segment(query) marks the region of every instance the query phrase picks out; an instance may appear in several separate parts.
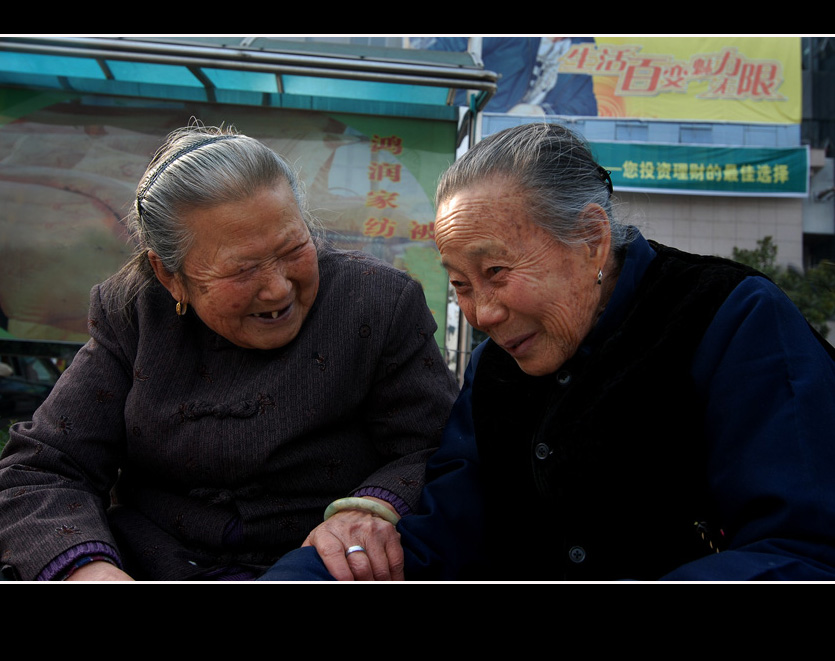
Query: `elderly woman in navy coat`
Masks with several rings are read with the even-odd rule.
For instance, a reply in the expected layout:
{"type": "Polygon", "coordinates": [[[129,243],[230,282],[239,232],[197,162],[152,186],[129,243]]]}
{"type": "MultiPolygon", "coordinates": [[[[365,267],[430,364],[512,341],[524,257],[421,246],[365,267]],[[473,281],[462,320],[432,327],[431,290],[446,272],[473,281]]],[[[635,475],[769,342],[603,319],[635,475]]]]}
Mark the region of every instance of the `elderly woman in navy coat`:
{"type": "MultiPolygon", "coordinates": [[[[835,578],[835,368],[832,347],[813,330],[783,293],[761,274],[728,260],[687,254],[645,239],[636,229],[618,223],[612,210],[610,177],[576,136],[556,124],[529,124],[494,134],[475,146],[444,175],[437,193],[436,243],[468,322],[490,336],[474,353],[439,451],[431,458],[420,512],[398,523],[406,559],[406,579],[551,580],[830,580],[835,578]]],[[[269,579],[317,576],[317,559],[304,549],[267,573],[269,579]]]]}

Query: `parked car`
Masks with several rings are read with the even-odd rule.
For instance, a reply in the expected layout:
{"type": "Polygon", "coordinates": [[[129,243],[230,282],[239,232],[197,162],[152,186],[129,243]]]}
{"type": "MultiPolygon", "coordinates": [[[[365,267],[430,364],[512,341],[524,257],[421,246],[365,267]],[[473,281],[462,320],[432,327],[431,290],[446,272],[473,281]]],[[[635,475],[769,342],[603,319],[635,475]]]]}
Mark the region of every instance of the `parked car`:
{"type": "Polygon", "coordinates": [[[46,398],[60,375],[61,371],[53,358],[19,355],[0,355],[0,429],[5,429],[11,422],[29,420],[36,409],[46,398]]]}

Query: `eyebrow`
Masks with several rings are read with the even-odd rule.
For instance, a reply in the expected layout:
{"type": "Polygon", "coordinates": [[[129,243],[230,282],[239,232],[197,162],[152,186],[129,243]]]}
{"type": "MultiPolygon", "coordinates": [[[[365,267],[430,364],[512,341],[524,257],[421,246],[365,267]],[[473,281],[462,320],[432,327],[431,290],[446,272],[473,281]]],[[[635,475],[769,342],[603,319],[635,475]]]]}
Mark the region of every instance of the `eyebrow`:
{"type": "MultiPolygon", "coordinates": [[[[491,243],[481,244],[477,243],[464,249],[464,258],[478,258],[488,256],[493,256],[497,259],[507,258],[508,252],[505,247],[497,248],[496,244],[491,243]]],[[[449,268],[449,263],[442,255],[441,263],[444,268],[449,268]]]]}

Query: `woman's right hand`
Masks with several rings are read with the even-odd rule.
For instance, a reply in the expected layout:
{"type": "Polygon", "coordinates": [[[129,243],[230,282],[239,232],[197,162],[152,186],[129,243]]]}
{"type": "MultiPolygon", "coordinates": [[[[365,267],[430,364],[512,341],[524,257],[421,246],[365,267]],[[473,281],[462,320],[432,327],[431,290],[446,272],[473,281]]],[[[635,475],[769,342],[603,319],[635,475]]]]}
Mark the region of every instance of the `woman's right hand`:
{"type": "MultiPolygon", "coordinates": [[[[314,529],[302,545],[315,547],[330,574],[338,580],[377,581],[404,581],[403,564],[403,552],[396,527],[384,519],[365,511],[347,510],[335,514],[314,529]],[[350,560],[346,553],[351,546],[362,547],[362,553],[351,554],[350,560]]],[[[375,498],[365,497],[382,505],[396,514],[394,509],[388,502],[375,498]]]]}
{"type": "Polygon", "coordinates": [[[134,581],[129,575],[111,563],[104,561],[95,561],[87,564],[74,571],[66,580],[69,581],[134,581]]]}

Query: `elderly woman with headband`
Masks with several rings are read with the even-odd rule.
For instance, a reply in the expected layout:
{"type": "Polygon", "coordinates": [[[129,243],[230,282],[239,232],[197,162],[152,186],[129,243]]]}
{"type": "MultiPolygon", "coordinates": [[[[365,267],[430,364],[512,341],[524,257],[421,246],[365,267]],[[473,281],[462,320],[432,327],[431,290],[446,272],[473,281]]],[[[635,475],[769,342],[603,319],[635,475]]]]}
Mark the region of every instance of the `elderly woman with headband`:
{"type": "MultiPolygon", "coordinates": [[[[761,274],[730,261],[684,253],[645,239],[636,229],[618,223],[613,213],[611,180],[583,142],[559,124],[528,124],[489,136],[457,161],[442,178],[437,194],[436,243],[467,320],[490,337],[474,353],[439,450],[430,460],[420,512],[397,524],[406,554],[406,579],[555,580],[835,580],[835,353],[780,291],[761,274]]],[[[266,579],[328,577],[310,549],[300,549],[265,574],[266,579]]]]}
{"type": "Polygon", "coordinates": [[[138,188],[130,223],[139,245],[135,257],[116,275],[91,291],[89,340],[30,422],[16,424],[0,462],[0,560],[6,577],[24,580],[230,580],[255,578],[285,553],[304,544],[315,546],[339,578],[400,578],[403,558],[394,524],[416,507],[427,457],[436,446],[458,388],[433,339],[435,325],[418,282],[365,254],[337,251],[314,236],[296,176],[279,156],[256,140],[228,131],[194,127],[174,132],[151,163],[138,188]]]}

